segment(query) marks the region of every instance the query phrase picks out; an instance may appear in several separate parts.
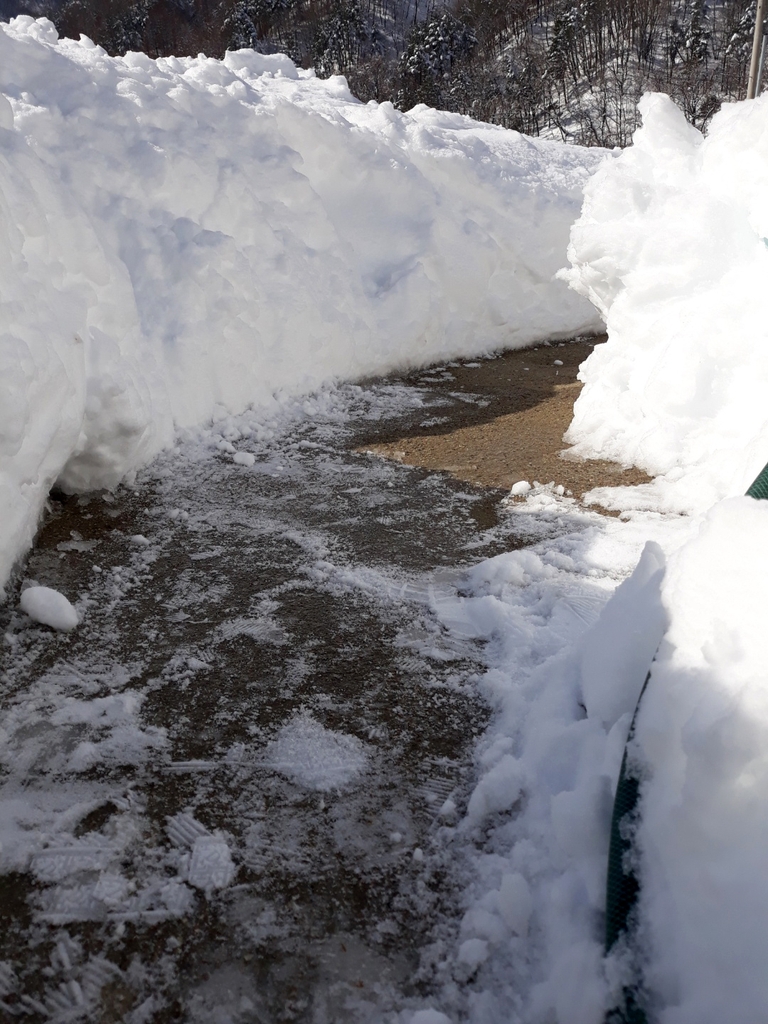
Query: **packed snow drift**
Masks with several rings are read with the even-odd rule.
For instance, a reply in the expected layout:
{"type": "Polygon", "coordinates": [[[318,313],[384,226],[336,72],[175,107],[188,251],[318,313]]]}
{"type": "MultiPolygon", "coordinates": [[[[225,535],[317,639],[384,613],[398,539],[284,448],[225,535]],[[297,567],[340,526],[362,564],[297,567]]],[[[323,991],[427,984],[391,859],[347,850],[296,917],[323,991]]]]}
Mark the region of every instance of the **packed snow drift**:
{"type": "MultiPolygon", "coordinates": [[[[768,1004],[768,984],[761,956],[768,940],[766,787],[768,734],[763,617],[768,597],[768,502],[736,496],[719,502],[703,518],[635,511],[626,521],[608,519],[527,550],[500,555],[475,567],[463,589],[466,596],[445,612],[491,640],[491,665],[483,684],[498,714],[478,749],[480,780],[463,827],[484,827],[486,853],[478,859],[479,881],[461,926],[461,938],[484,943],[470,1021],[483,1024],[509,1019],[531,1024],[600,1024],[621,1000],[623,986],[638,986],[649,1024],[745,1024],[761,1019],[768,1004]],[[629,933],[605,959],[603,949],[606,876],[612,804],[629,727],[649,667],[653,666],[629,749],[631,767],[641,780],[633,850],[640,895],[629,933]],[[510,905],[527,909],[524,929],[508,924],[511,877],[522,894],[510,905]],[[611,576],[625,575],[636,561],[635,570],[612,592],[611,576]]],[[[535,489],[524,508],[530,516],[576,517],[573,500],[535,489]]]]}
{"type": "Polygon", "coordinates": [[[574,420],[566,438],[576,444],[576,453],[633,464],[664,478],[651,488],[648,503],[679,510],[704,510],[721,497],[743,494],[768,459],[768,306],[765,287],[768,259],[768,96],[749,103],[726,104],[713,120],[706,139],[690,124],[667,96],[652,93],[640,102],[643,124],[630,148],[603,164],[587,186],[583,213],[574,227],[569,254],[574,268],[565,275],[577,290],[591,299],[606,319],[609,341],[588,360],[581,372],[586,385],[576,405],[574,420]]]}
{"type": "MultiPolygon", "coordinates": [[[[504,726],[494,744],[517,758],[515,787],[527,797],[518,824],[521,836],[538,834],[537,857],[549,865],[548,894],[533,872],[524,872],[533,896],[532,927],[541,926],[548,945],[546,974],[522,1018],[597,1024],[620,999],[623,985],[640,985],[640,1002],[658,1024],[712,1024],[755,1021],[765,1014],[768,992],[759,953],[768,941],[768,888],[765,883],[765,755],[767,722],[762,614],[767,601],[768,504],[742,496],[768,460],[768,322],[765,284],[768,260],[768,99],[724,106],[704,139],[665,95],[649,95],[642,100],[643,125],[630,148],[603,163],[587,185],[583,211],[571,235],[569,282],[605,316],[609,338],[582,366],[583,389],[567,436],[577,454],[637,465],[658,476],[650,485],[592,492],[599,502],[625,510],[630,522],[601,530],[597,548],[581,553],[580,564],[599,563],[598,550],[620,574],[639,533],[649,541],[632,576],[618,587],[592,627],[533,669],[520,668],[520,649],[501,656],[494,688],[507,715],[536,680],[524,728],[504,726]],[[654,664],[628,753],[641,782],[634,850],[641,895],[630,935],[603,961],[600,949],[610,809],[632,715],[650,664],[654,664]]],[[[530,587],[562,588],[550,570],[515,552],[484,568],[476,601],[496,601],[520,640],[520,602],[503,585],[526,571],[530,587]]],[[[544,639],[563,631],[553,612],[544,639]]]]}
{"type": "Polygon", "coordinates": [[[643,779],[637,846],[641,859],[640,948],[649,1004],[662,1024],[746,1024],[763,1018],[768,1001],[768,983],[761,953],[768,941],[768,887],[765,866],[768,831],[766,784],[768,777],[768,694],[765,669],[764,612],[768,598],[768,503],[743,496],[720,502],[711,510],[697,535],[672,558],[660,594],[670,622],[640,708],[632,750],[643,779]]]}
{"type": "Polygon", "coordinates": [[[466,355],[594,330],[600,323],[592,307],[553,276],[564,263],[569,230],[580,209],[583,185],[603,153],[528,139],[513,132],[421,107],[402,115],[389,104],[359,104],[340,77],[322,81],[285,58],[240,51],[223,59],[150,59],[140,53],[114,59],[87,40],[59,40],[51,22],[22,17],[0,27],[0,191],[2,206],[0,285],[3,306],[0,495],[5,514],[0,553],[0,584],[33,535],[45,495],[53,482],[73,491],[113,486],[172,440],[175,428],[205,423],[220,406],[233,413],[282,393],[308,391],[333,376],[353,377],[450,355],[466,355]]]}

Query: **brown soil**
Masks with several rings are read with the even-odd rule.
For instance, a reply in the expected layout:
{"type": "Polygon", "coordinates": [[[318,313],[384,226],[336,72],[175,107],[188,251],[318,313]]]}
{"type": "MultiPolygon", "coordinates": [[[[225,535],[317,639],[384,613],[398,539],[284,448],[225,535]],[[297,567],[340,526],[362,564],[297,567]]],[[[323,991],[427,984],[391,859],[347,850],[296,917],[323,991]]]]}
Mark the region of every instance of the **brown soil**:
{"type": "Polygon", "coordinates": [[[596,486],[636,485],[651,479],[643,471],[602,460],[569,459],[562,438],[572,418],[574,403],[583,385],[576,379],[579,365],[586,359],[595,345],[605,341],[605,336],[519,350],[481,361],[450,365],[409,375],[407,381],[455,400],[445,423],[423,421],[418,430],[405,436],[379,438],[358,448],[410,465],[449,473],[461,480],[485,487],[508,488],[520,480],[559,485],[579,497],[596,486]]]}

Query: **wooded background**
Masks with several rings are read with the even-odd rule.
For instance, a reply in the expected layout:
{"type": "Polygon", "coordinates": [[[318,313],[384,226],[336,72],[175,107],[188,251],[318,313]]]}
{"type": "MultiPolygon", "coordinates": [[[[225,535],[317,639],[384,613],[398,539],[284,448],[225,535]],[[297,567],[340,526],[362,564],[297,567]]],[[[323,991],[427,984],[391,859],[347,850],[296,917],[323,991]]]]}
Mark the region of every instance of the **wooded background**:
{"type": "Polygon", "coordinates": [[[251,47],[263,52],[285,51],[302,67],[314,67],[319,75],[344,74],[359,99],[389,100],[403,110],[424,103],[526,132],[589,145],[626,146],[637,124],[636,101],[648,89],[670,93],[693,125],[704,129],[723,100],[744,98],[757,0],[727,0],[706,5],[702,0],[450,0],[216,0],[29,0],[25,3],[3,0],[0,16],[25,13],[50,16],[61,34],[76,38],[83,32],[114,55],[138,49],[152,56],[221,55],[228,49],[251,47]]]}

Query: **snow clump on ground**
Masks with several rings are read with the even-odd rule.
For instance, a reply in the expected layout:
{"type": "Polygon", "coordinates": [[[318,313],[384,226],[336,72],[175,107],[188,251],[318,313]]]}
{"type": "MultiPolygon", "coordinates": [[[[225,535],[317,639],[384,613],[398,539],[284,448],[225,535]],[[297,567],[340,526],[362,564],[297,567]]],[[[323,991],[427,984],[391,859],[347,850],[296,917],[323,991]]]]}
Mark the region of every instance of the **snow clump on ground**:
{"type": "Polygon", "coordinates": [[[36,622],[47,625],[59,631],[70,631],[78,625],[78,616],[75,609],[67,598],[59,592],[51,588],[43,586],[29,586],[21,593],[20,604],[21,610],[36,622]]]}

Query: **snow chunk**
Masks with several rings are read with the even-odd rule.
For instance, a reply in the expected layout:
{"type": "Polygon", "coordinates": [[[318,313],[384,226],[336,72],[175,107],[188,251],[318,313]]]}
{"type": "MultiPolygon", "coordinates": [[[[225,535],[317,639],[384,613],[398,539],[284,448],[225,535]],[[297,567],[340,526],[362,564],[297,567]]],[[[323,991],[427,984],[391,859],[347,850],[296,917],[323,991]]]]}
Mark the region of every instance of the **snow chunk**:
{"type": "Polygon", "coordinates": [[[659,545],[648,541],[633,574],[619,586],[604,608],[598,620],[584,636],[581,667],[582,691],[589,716],[599,719],[609,730],[623,714],[633,713],[652,660],[669,621],[661,600],[661,585],[665,568],[665,557],[659,545]]]}
{"type": "Polygon", "coordinates": [[[255,463],[255,457],[252,453],[244,451],[239,451],[234,454],[232,459],[233,463],[247,467],[252,467],[255,463]]]}
{"type": "Polygon", "coordinates": [[[64,595],[52,588],[41,586],[33,586],[27,588],[21,595],[19,604],[22,610],[34,621],[47,625],[59,631],[72,631],[78,624],[79,620],[76,610],[70,602],[64,595]]]}
{"type": "Polygon", "coordinates": [[[367,757],[363,743],[356,737],[327,729],[309,716],[304,714],[297,716],[281,729],[276,740],[268,747],[268,757],[274,768],[294,781],[306,787],[323,792],[347,787],[366,766],[367,757]]]}
{"type": "Polygon", "coordinates": [[[505,754],[496,765],[481,778],[470,799],[467,810],[467,819],[472,825],[480,824],[484,818],[490,814],[510,810],[521,795],[523,775],[519,762],[511,755],[505,754]]]}
{"type": "Polygon", "coordinates": [[[410,1019],[409,1024],[451,1024],[450,1018],[441,1012],[431,1008],[427,1008],[417,1011],[410,1019]]]}
{"type": "Polygon", "coordinates": [[[202,835],[195,839],[190,858],[187,877],[190,884],[205,891],[224,888],[230,884],[235,874],[235,868],[227,842],[221,837],[210,835],[202,835]]]}
{"type": "Polygon", "coordinates": [[[513,484],[510,493],[514,496],[520,496],[528,493],[532,489],[530,483],[524,479],[513,484]]]}
{"type": "Polygon", "coordinates": [[[459,962],[465,964],[471,969],[475,969],[488,959],[488,943],[484,940],[476,938],[472,938],[464,941],[461,945],[458,952],[458,958],[459,962]]]}

